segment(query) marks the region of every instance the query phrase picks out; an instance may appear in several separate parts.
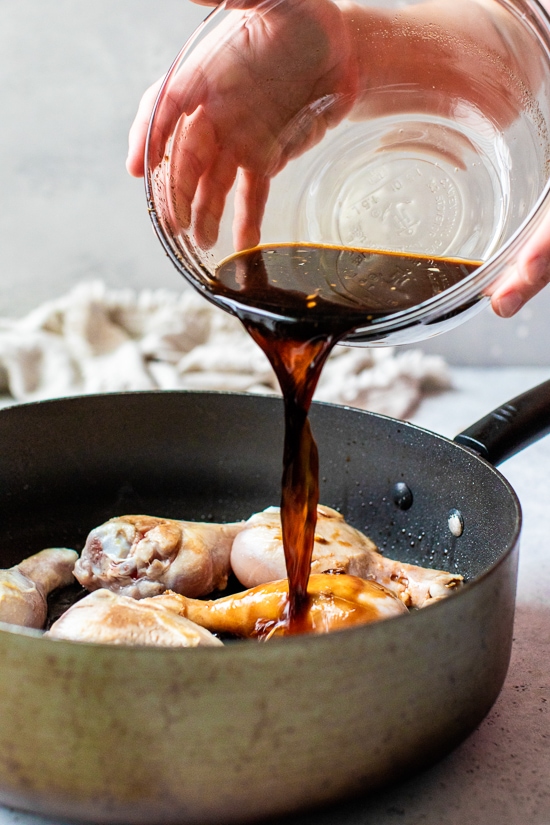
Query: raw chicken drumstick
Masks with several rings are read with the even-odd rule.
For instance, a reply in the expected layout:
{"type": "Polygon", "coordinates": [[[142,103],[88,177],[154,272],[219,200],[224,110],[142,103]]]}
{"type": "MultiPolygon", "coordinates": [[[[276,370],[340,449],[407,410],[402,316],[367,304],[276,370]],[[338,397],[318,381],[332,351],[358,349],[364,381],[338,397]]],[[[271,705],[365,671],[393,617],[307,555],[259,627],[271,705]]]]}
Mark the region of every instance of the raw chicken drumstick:
{"type": "Polygon", "coordinates": [[[0,621],[33,628],[43,628],[47,617],[47,595],[56,588],[66,586],[74,582],[73,570],[78,554],[73,550],[62,548],[48,548],[26,559],[12,568],[0,570],[0,621]]]}
{"type": "Polygon", "coordinates": [[[175,647],[222,646],[222,642],[204,628],[178,614],[181,608],[177,595],[173,597],[169,594],[151,599],[136,600],[130,597],[115,594],[108,590],[100,589],[79,600],[57,620],[44,635],[48,637],[81,642],[92,642],[116,644],[175,647]]]}
{"type": "Polygon", "coordinates": [[[141,515],[127,515],[111,519],[90,532],[80,558],[75,567],[74,575],[87,590],[105,589],[138,599],[157,595],[168,589],[192,597],[199,597],[225,588],[230,570],[229,558],[233,539],[245,522],[221,524],[182,521],[141,515]]]}
{"type": "MultiPolygon", "coordinates": [[[[462,576],[396,561],[383,556],[373,542],[358,530],[347,524],[340,513],[323,505],[319,505],[311,569],[311,573],[340,572],[378,582],[400,598],[406,606],[418,608],[444,597],[462,584],[462,576]]],[[[231,566],[239,581],[246,587],[252,587],[267,582],[284,578],[286,574],[279,508],[269,507],[264,511],[253,515],[234,539],[231,555],[231,566]]]]}
{"type": "Polygon", "coordinates": [[[173,594],[165,594],[150,600],[161,604],[165,599],[172,609],[179,602],[180,614],[213,632],[228,633],[242,637],[255,637],[265,640],[274,635],[287,635],[291,633],[325,633],[351,626],[379,621],[390,617],[408,613],[407,609],[400,600],[378,583],[347,575],[316,574],[310,576],[308,585],[309,607],[297,628],[289,627],[287,616],[288,596],[288,580],[273,582],[215,600],[191,599],[173,594]]]}

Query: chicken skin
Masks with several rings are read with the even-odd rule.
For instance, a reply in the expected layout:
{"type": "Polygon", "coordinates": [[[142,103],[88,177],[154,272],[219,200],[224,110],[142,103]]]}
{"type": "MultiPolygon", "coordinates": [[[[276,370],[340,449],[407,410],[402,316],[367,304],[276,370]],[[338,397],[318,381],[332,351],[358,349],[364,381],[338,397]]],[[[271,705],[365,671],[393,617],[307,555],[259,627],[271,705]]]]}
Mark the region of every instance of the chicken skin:
{"type": "Polygon", "coordinates": [[[22,626],[39,629],[45,625],[47,614],[47,595],[57,588],[74,583],[73,570],[78,554],[73,550],[62,548],[48,548],[26,559],[12,568],[0,570],[0,621],[22,626]]]}
{"type": "Polygon", "coordinates": [[[74,575],[87,590],[103,588],[138,599],[155,596],[168,589],[192,597],[199,597],[225,588],[230,570],[230,554],[232,541],[245,522],[221,524],[180,521],[143,515],[127,515],[111,519],[90,532],[80,558],[75,567],[74,575]]]}
{"type": "Polygon", "coordinates": [[[178,598],[168,594],[152,599],[137,600],[130,597],[116,594],[101,588],[78,601],[59,618],[44,635],[51,638],[82,642],[92,642],[122,645],[179,647],[222,646],[222,642],[206,629],[178,614],[181,608],[178,598]]]}
{"type": "Polygon", "coordinates": [[[164,594],[150,601],[160,603],[169,598],[171,609],[179,601],[181,615],[213,632],[226,633],[245,638],[257,638],[264,641],[275,635],[288,635],[298,633],[322,634],[357,625],[375,622],[408,612],[402,601],[376,582],[368,581],[349,575],[317,574],[310,576],[308,587],[309,602],[307,609],[294,625],[288,620],[288,579],[273,582],[215,600],[191,599],[173,594],[164,594]]]}
{"type": "MultiPolygon", "coordinates": [[[[383,556],[373,542],[358,530],[347,524],[340,513],[323,505],[319,505],[311,569],[311,573],[339,572],[378,582],[393,593],[408,607],[419,608],[444,597],[462,584],[462,576],[396,561],[383,556]]],[[[231,566],[239,581],[246,587],[254,587],[260,584],[284,578],[286,573],[279,508],[269,507],[264,511],[253,515],[234,539],[231,554],[231,566]]]]}

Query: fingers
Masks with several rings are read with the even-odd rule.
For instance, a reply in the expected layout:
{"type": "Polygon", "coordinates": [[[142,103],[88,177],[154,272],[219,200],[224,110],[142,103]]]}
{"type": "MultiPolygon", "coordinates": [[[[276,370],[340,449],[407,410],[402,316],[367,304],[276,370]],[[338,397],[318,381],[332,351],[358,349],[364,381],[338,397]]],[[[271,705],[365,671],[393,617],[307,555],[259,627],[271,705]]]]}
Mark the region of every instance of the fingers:
{"type": "Polygon", "coordinates": [[[528,243],[524,251],[518,255],[517,264],[511,272],[495,290],[491,297],[491,303],[494,310],[499,316],[506,318],[513,316],[532,298],[550,282],[550,220],[548,217],[541,227],[528,243]]]}
{"type": "Polygon", "coordinates": [[[163,78],[161,78],[146,90],[141,99],[136,116],[129,131],[129,143],[128,154],[126,162],[126,167],[129,174],[135,177],[143,177],[144,173],[144,158],[146,138],[151,114],[155,101],[163,81],[163,78]]]}
{"type": "Polygon", "coordinates": [[[509,277],[504,280],[503,284],[499,286],[491,296],[491,304],[496,314],[504,318],[512,317],[532,298],[545,286],[550,282],[550,251],[548,257],[540,257],[532,259],[527,263],[516,267],[509,277]]]}
{"type": "Polygon", "coordinates": [[[188,229],[192,221],[192,206],[200,180],[207,170],[211,167],[219,153],[215,134],[211,122],[204,114],[202,106],[190,116],[181,115],[175,127],[170,154],[165,161],[168,165],[168,176],[170,195],[169,203],[172,209],[172,216],[176,223],[172,230],[177,234],[180,229],[188,229]]]}
{"type": "MultiPolygon", "coordinates": [[[[191,115],[180,114],[184,102],[190,109],[196,101],[188,88],[186,102],[180,90],[164,96],[162,112],[158,113],[151,132],[149,148],[150,164],[153,168],[158,167],[169,193],[164,203],[165,214],[159,218],[176,234],[193,226],[194,240],[200,248],[209,249],[215,244],[227,196],[235,180],[238,166],[230,154],[223,152],[218,144],[213,125],[200,105],[191,115]],[[167,141],[173,133],[171,148],[167,141]]],[[[144,150],[151,115],[163,78],[145,92],[140,103],[138,112],[130,130],[127,166],[128,172],[137,177],[144,175],[144,150]]],[[[247,185],[242,207],[255,216],[252,222],[253,230],[244,223],[239,237],[259,236],[259,228],[256,224],[260,219],[266,202],[254,197],[254,188],[247,185]]]]}
{"type": "MultiPolygon", "coordinates": [[[[165,152],[166,144],[178,120],[183,113],[191,115],[204,95],[205,80],[200,66],[193,69],[184,77],[172,78],[158,105],[149,138],[149,165],[154,168],[161,162],[165,152]]],[[[165,78],[161,78],[146,90],[140,101],[137,113],[129,132],[129,145],[126,166],[128,172],[135,177],[144,176],[145,148],[152,111],[165,78]]]]}
{"type": "Polygon", "coordinates": [[[240,170],[234,201],[235,214],[233,225],[233,235],[235,250],[239,251],[257,246],[260,242],[261,236],[261,225],[266,204],[269,193],[270,181],[269,177],[255,174],[244,170],[240,170]]]}
{"type": "MultiPolygon", "coordinates": [[[[241,9],[252,8],[264,0],[226,0],[226,7],[233,9],[241,9]]],[[[195,4],[214,7],[221,4],[222,0],[192,0],[195,4]]]]}
{"type": "Polygon", "coordinates": [[[235,180],[237,172],[237,167],[232,157],[227,153],[222,152],[201,177],[193,204],[194,222],[194,231],[196,243],[203,249],[209,249],[214,245],[218,237],[219,228],[224,209],[227,196],[235,180]]]}
{"type": "MultiPolygon", "coordinates": [[[[225,4],[226,8],[231,9],[239,9],[243,10],[253,8],[262,4],[266,5],[266,0],[226,0],[225,4]]],[[[271,0],[272,5],[277,5],[278,0],[271,0]]],[[[267,5],[269,5],[269,0],[268,1],[267,5]]]]}

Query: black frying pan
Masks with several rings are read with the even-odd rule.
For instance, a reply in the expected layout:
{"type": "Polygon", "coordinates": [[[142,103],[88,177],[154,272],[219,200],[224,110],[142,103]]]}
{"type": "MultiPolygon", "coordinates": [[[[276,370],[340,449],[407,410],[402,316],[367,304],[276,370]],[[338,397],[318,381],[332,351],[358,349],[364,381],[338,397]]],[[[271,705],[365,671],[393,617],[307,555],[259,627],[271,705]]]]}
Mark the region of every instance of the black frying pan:
{"type": "MultiPolygon", "coordinates": [[[[37,632],[0,629],[0,801],[48,814],[99,822],[205,823],[243,821],[284,813],[375,788],[429,764],[455,746],[480,722],[498,695],[507,671],[511,644],[521,515],[517,497],[493,465],[550,430],[550,382],[492,413],[453,442],[403,422],[342,407],[314,404],[310,415],[320,451],[321,502],[341,510],[349,522],[368,533],[387,554],[406,561],[463,573],[469,583],[458,594],[408,616],[325,636],[283,639],[263,645],[244,641],[222,649],[172,650],[79,644],[42,639],[37,632]]],[[[211,393],[158,392],[76,398],[13,407],[0,412],[1,565],[7,567],[46,546],[81,547],[90,528],[115,515],[141,513],[196,520],[236,520],[279,501],[282,448],[282,401],[274,398],[211,393]]]]}

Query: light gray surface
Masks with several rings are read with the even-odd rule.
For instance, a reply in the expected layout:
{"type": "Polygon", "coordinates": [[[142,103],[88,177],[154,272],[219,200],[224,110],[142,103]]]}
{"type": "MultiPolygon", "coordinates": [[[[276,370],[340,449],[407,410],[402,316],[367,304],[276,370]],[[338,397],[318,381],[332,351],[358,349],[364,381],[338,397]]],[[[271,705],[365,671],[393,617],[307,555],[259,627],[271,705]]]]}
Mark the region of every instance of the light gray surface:
{"type": "MultiPolygon", "coordinates": [[[[511,666],[502,692],[490,714],[469,739],[438,765],[404,784],[372,798],[343,804],[326,811],[285,819],[287,825],[469,825],[548,825],[550,821],[550,657],[547,652],[550,639],[550,553],[547,524],[550,495],[550,437],[507,461],[501,469],[516,490],[522,503],[524,514],[516,622],[511,666]]],[[[550,368],[492,370],[454,369],[455,390],[426,400],[412,418],[415,423],[451,437],[492,409],[528,388],[550,377],[550,368]]],[[[59,825],[53,820],[48,820],[0,807],[0,825],[59,825]]]]}
{"type": "Polygon", "coordinates": [[[550,291],[548,287],[533,299],[513,318],[505,319],[499,318],[490,308],[486,308],[471,320],[449,332],[421,343],[418,347],[427,353],[443,355],[450,364],[477,366],[538,365],[550,365],[550,291]]]}
{"type": "MultiPolygon", "coordinates": [[[[0,212],[0,316],[18,317],[45,300],[62,294],[79,281],[100,278],[110,286],[185,288],[179,276],[168,261],[152,231],[146,208],[142,182],[130,178],[124,169],[128,130],[143,90],[164,72],[208,9],[185,0],[116,0],[0,0],[0,183],[3,203],[0,212]]],[[[426,343],[426,351],[442,353],[453,364],[550,364],[550,290],[546,290],[515,318],[504,322],[487,310],[463,327],[426,343]]]]}

